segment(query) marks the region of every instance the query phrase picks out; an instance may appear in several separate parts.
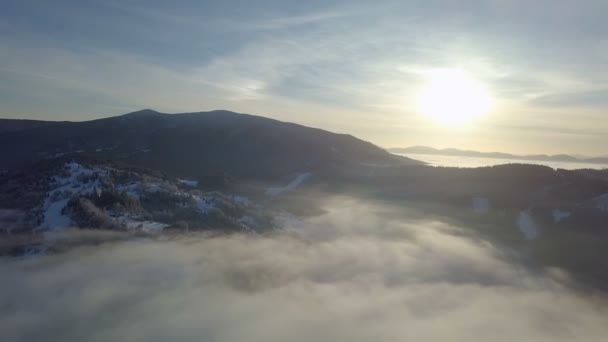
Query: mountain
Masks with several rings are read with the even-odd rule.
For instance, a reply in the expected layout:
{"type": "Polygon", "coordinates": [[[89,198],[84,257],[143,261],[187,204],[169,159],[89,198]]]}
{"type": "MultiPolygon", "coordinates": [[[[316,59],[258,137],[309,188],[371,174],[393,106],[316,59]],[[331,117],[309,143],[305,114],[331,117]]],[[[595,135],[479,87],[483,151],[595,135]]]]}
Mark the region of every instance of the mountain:
{"type": "MultiPolygon", "coordinates": [[[[41,232],[61,233],[72,228],[82,228],[121,232],[143,235],[174,231],[179,231],[264,232],[275,228],[273,218],[266,209],[249,198],[231,193],[214,191],[203,191],[197,181],[179,179],[154,171],[89,160],[80,156],[51,159],[39,162],[34,165],[0,175],[0,236],[33,236],[41,232]]],[[[35,239],[27,243],[3,247],[0,243],[0,255],[11,255],[34,254],[44,251],[48,244],[35,239]]]]}
{"type": "MultiPolygon", "coordinates": [[[[0,257],[58,253],[71,245],[98,244],[98,232],[117,239],[148,238],[166,240],[203,231],[205,235],[243,233],[248,235],[271,234],[284,228],[301,227],[301,217],[318,215],[326,211],[328,203],[346,203],[355,198],[396,208],[410,219],[420,219],[454,223],[463,229],[456,234],[473,234],[488,240],[492,245],[504,247],[536,264],[562,268],[589,282],[608,289],[608,276],[596,262],[605,259],[608,242],[608,170],[561,170],[539,165],[512,164],[477,168],[430,167],[410,159],[395,155],[354,137],[259,117],[223,111],[179,114],[166,114],[145,110],[120,116],[84,122],[53,122],[0,119],[0,192],[0,257]]],[[[444,153],[502,158],[513,158],[506,154],[418,147],[405,150],[409,153],[444,153]]],[[[364,223],[382,232],[385,228],[371,220],[364,223]]],[[[560,158],[569,160],[567,156],[527,156],[531,158],[560,158]]]]}
{"type": "Polygon", "coordinates": [[[255,116],[224,111],[175,114],[166,114],[147,109],[119,116],[83,122],[51,122],[27,120],[0,120],[0,232],[26,234],[74,227],[135,232],[159,231],[173,228],[231,231],[262,231],[274,228],[273,220],[288,208],[290,212],[312,212],[316,206],[302,203],[303,196],[288,207],[296,189],[350,176],[359,180],[376,172],[420,163],[411,159],[393,155],[374,145],[351,136],[255,116]]]}
{"type": "MultiPolygon", "coordinates": [[[[96,245],[110,239],[148,239],[169,240],[201,232],[206,235],[242,233],[246,235],[273,234],[278,230],[302,227],[302,218],[326,212],[330,202],[348,206],[351,199],[362,199],[398,210],[378,210],[386,219],[429,220],[456,224],[453,233],[479,237],[531,263],[569,271],[575,278],[608,290],[608,276],[599,260],[605,260],[608,243],[608,170],[566,170],[537,165],[513,164],[476,168],[431,167],[407,158],[394,155],[371,144],[350,136],[254,116],[222,111],[174,114],[144,110],[120,116],[84,122],[54,122],[19,120],[0,120],[0,257],[60,253],[71,246],[96,245]]],[[[515,158],[511,155],[451,149],[441,150],[420,146],[392,152],[515,158]]],[[[402,236],[371,219],[362,221],[391,240],[402,236]]],[[[522,158],[572,160],[570,156],[540,156],[522,158]]],[[[350,224],[351,218],[344,217],[344,224],[350,224]]]]}
{"type": "Polygon", "coordinates": [[[509,159],[524,160],[552,161],[569,162],[608,164],[608,157],[602,157],[590,158],[578,156],[577,157],[565,154],[553,155],[547,155],[543,154],[535,155],[515,155],[506,153],[494,152],[483,152],[468,150],[464,150],[452,148],[438,149],[426,146],[412,146],[414,147],[400,148],[391,148],[387,150],[393,153],[406,154],[421,154],[432,155],[455,156],[487,158],[509,159]]]}
{"type": "Polygon", "coordinates": [[[223,174],[233,177],[249,179],[268,179],[284,176],[294,172],[316,170],[341,165],[414,164],[418,162],[407,158],[395,156],[378,147],[349,135],[332,133],[327,131],[261,117],[219,110],[207,112],[175,114],[166,114],[147,109],[115,117],[82,122],[53,122],[22,120],[0,120],[0,169],[13,169],[45,159],[66,155],[80,154],[105,160],[125,162],[129,164],[155,169],[174,175],[200,179],[223,174]]]}

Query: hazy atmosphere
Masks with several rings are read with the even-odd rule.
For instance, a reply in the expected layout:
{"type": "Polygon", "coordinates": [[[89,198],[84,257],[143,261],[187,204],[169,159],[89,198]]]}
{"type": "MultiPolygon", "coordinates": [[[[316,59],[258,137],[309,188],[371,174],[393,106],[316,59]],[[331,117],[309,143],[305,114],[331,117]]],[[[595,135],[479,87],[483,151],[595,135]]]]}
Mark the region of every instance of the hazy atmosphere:
{"type": "Polygon", "coordinates": [[[604,15],[608,10],[608,2],[591,0],[577,2],[544,0],[430,1],[224,1],[60,1],[4,0],[0,17],[0,117],[59,120],[86,120],[148,108],[170,113],[218,109],[250,113],[356,135],[384,147],[402,147],[420,144],[516,153],[576,153],[594,156],[605,154],[603,139],[608,133],[606,121],[608,76],[604,66],[608,64],[607,23],[604,15]],[[417,102],[421,92],[437,70],[459,70],[481,84],[490,101],[488,111],[469,124],[456,127],[424,114],[417,102]]]}
{"type": "Polygon", "coordinates": [[[0,9],[0,342],[159,341],[265,341],[608,342],[608,148],[608,1],[508,0],[317,1],[3,0],[0,9]]]}
{"type": "Polygon", "coordinates": [[[285,231],[264,237],[241,236],[211,237],[192,235],[158,241],[131,241],[78,249],[45,259],[32,260],[19,264],[1,263],[0,271],[5,278],[0,288],[6,299],[0,310],[0,327],[9,341],[42,341],[52,336],[59,341],[103,341],[121,339],[136,341],[196,340],[213,341],[315,341],[326,340],[349,341],[401,341],[405,340],[470,341],[472,337],[486,341],[601,341],[605,335],[608,318],[604,299],[567,288],[569,277],[558,269],[531,272],[503,251],[467,233],[466,229],[440,221],[425,219],[403,220],[403,209],[338,197],[326,204],[328,213],[313,220],[290,223],[285,231]]]}

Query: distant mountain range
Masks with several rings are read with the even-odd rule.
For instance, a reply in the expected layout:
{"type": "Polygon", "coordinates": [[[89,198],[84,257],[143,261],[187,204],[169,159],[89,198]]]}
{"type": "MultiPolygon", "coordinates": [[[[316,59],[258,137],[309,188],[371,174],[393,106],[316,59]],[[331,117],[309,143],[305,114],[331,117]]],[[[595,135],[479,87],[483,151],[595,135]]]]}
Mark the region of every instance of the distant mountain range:
{"type": "Polygon", "coordinates": [[[426,146],[412,146],[414,147],[400,148],[394,148],[388,149],[389,152],[403,154],[419,154],[432,155],[455,156],[487,158],[508,159],[525,160],[548,161],[571,162],[608,164],[608,157],[595,157],[591,158],[579,156],[573,156],[564,154],[552,155],[541,154],[535,155],[515,155],[507,153],[493,152],[483,152],[468,150],[464,150],[452,148],[438,149],[426,146]]]}

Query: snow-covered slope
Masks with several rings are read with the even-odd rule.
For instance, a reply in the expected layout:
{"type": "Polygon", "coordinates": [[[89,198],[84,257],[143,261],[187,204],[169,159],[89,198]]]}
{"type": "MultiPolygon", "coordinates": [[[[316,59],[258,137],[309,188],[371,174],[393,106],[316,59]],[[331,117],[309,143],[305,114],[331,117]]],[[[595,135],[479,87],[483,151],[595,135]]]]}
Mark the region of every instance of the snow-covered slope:
{"type": "Polygon", "coordinates": [[[103,170],[87,168],[75,162],[71,162],[66,164],[63,172],[59,175],[54,177],[52,188],[48,193],[47,199],[43,205],[43,219],[39,226],[42,229],[57,229],[69,227],[72,223],[71,219],[63,212],[71,196],[88,195],[102,190],[100,181],[107,172],[103,170]]]}
{"type": "MultiPolygon", "coordinates": [[[[60,231],[69,227],[79,227],[127,230],[139,230],[145,232],[158,232],[168,228],[203,229],[221,229],[253,231],[268,228],[271,224],[263,210],[248,198],[234,194],[228,195],[217,192],[205,192],[196,188],[199,183],[195,180],[186,181],[165,176],[152,175],[145,172],[119,168],[104,164],[84,163],[68,162],[53,170],[46,186],[47,190],[40,203],[34,203],[28,211],[36,231],[60,231]]],[[[24,190],[23,197],[28,194],[24,190]]]]}
{"type": "Polygon", "coordinates": [[[283,193],[291,191],[295,189],[305,181],[313,175],[309,172],[305,172],[299,174],[295,176],[295,178],[286,185],[282,187],[271,187],[266,190],[266,194],[270,196],[274,196],[279,195],[283,193]]]}

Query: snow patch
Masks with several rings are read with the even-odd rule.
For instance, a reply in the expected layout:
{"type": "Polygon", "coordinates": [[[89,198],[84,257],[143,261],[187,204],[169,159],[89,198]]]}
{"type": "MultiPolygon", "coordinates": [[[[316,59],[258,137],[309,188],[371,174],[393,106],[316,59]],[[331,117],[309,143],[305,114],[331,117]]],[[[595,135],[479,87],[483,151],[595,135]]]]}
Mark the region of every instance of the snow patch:
{"type": "Polygon", "coordinates": [[[180,179],[179,181],[180,183],[190,187],[198,187],[199,183],[199,181],[193,180],[186,180],[180,179]]]}
{"type": "Polygon", "coordinates": [[[65,228],[71,225],[72,223],[69,217],[61,213],[68,201],[70,195],[77,194],[90,194],[100,189],[101,185],[99,178],[94,180],[90,179],[89,181],[83,182],[81,177],[91,176],[95,173],[101,174],[104,171],[87,168],[75,162],[65,163],[65,170],[68,174],[62,177],[56,176],[53,181],[53,189],[48,192],[43,208],[43,221],[38,228],[58,229],[65,228]]]}
{"type": "Polygon", "coordinates": [[[159,192],[163,189],[162,188],[161,184],[157,183],[146,183],[148,184],[144,184],[144,191],[149,192],[159,192]]]}
{"type": "Polygon", "coordinates": [[[244,216],[239,219],[239,221],[240,223],[248,225],[254,225],[256,224],[256,220],[253,217],[249,216],[244,216]]]}
{"type": "Polygon", "coordinates": [[[597,196],[591,200],[593,201],[594,207],[604,212],[608,212],[608,193],[597,196]]]}
{"type": "Polygon", "coordinates": [[[201,213],[206,214],[210,211],[209,210],[215,207],[212,198],[201,196],[203,197],[196,196],[191,197],[195,199],[198,208],[201,213]]]}
{"type": "Polygon", "coordinates": [[[134,222],[127,223],[127,228],[132,229],[138,229],[144,232],[149,233],[158,233],[162,232],[164,228],[168,227],[170,225],[166,224],[152,221],[132,221],[134,222]]]}
{"type": "Polygon", "coordinates": [[[249,207],[251,204],[251,200],[248,198],[243,196],[235,195],[232,198],[233,201],[237,204],[241,205],[245,207],[249,207]]]}
{"type": "Polygon", "coordinates": [[[32,245],[34,246],[29,246],[25,248],[25,250],[23,254],[23,258],[26,258],[24,259],[40,256],[45,254],[48,248],[46,245],[32,245]]]}
{"type": "Polygon", "coordinates": [[[139,218],[131,216],[118,216],[114,218],[118,223],[125,226],[129,230],[137,230],[142,231],[148,233],[157,233],[162,232],[163,229],[169,226],[168,224],[152,221],[141,221],[139,218]]]}
{"type": "Polygon", "coordinates": [[[553,219],[554,223],[558,223],[562,221],[564,219],[572,215],[571,214],[571,213],[567,211],[562,211],[558,209],[553,209],[552,212],[553,219]]]}
{"type": "Polygon", "coordinates": [[[490,203],[488,199],[487,198],[479,197],[475,197],[473,198],[472,199],[472,208],[474,213],[483,214],[488,213],[490,208],[490,203]]]}
{"type": "Polygon", "coordinates": [[[65,228],[71,225],[71,221],[69,217],[61,213],[63,209],[66,205],[69,199],[64,199],[49,204],[44,213],[44,220],[41,226],[51,229],[58,229],[65,228]]]}
{"type": "Polygon", "coordinates": [[[296,176],[290,183],[283,187],[272,187],[267,189],[266,191],[266,195],[273,196],[275,196],[285,192],[291,191],[295,189],[312,175],[311,173],[307,172],[303,173],[301,173],[296,176]]]}
{"type": "Polygon", "coordinates": [[[521,211],[518,218],[516,222],[520,230],[523,234],[526,239],[531,240],[535,240],[539,236],[539,231],[537,226],[533,220],[530,209],[526,209],[528,210],[521,211]]]}
{"type": "Polygon", "coordinates": [[[129,184],[124,184],[117,187],[118,192],[119,191],[124,192],[129,196],[138,199],[140,198],[141,190],[142,187],[140,183],[131,183],[129,184]]]}
{"type": "Polygon", "coordinates": [[[91,181],[84,183],[79,180],[79,177],[92,175],[96,172],[100,173],[103,171],[87,168],[75,162],[71,162],[65,165],[70,174],[66,177],[55,177],[55,182],[58,186],[52,192],[62,191],[78,189],[77,193],[82,194],[88,194],[92,193],[101,186],[99,180],[91,181]]]}

